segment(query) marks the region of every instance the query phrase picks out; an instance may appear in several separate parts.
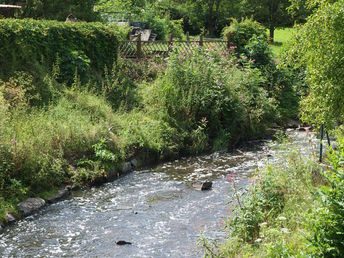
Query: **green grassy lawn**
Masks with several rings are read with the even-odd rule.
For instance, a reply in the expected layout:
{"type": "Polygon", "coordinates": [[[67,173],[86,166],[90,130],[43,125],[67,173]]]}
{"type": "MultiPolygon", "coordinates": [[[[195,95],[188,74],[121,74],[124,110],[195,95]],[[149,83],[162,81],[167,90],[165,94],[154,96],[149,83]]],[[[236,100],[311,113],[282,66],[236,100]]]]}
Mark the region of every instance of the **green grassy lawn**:
{"type": "Polygon", "coordinates": [[[278,58],[281,52],[282,48],[283,45],[288,42],[288,41],[292,36],[294,29],[295,28],[281,28],[275,30],[275,39],[273,44],[271,44],[271,48],[274,55],[274,57],[278,58]]]}

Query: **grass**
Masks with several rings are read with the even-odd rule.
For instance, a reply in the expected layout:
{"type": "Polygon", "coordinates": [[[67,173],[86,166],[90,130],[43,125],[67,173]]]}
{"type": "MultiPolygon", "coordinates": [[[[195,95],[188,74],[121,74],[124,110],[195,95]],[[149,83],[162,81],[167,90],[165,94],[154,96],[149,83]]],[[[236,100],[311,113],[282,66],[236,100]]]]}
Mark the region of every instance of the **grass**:
{"type": "Polygon", "coordinates": [[[291,38],[294,31],[294,28],[281,28],[275,30],[275,37],[274,42],[275,43],[271,44],[271,49],[275,58],[278,58],[281,52],[282,48],[291,38]]]}

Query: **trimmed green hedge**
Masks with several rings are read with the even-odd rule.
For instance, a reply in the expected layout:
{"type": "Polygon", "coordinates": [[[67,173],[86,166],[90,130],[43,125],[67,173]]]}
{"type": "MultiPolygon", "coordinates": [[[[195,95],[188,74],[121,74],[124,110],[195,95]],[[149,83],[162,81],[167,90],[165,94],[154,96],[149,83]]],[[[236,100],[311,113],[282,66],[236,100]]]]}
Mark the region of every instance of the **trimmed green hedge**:
{"type": "Polygon", "coordinates": [[[57,60],[59,60],[62,81],[68,81],[74,74],[76,68],[87,75],[96,73],[103,73],[105,66],[112,67],[113,63],[117,59],[118,47],[118,38],[116,34],[116,27],[107,26],[100,23],[87,23],[83,22],[77,23],[50,21],[40,21],[29,19],[18,20],[10,19],[2,19],[0,22],[0,76],[5,77],[9,76],[15,71],[21,70],[32,71],[33,68],[41,65],[50,69],[57,60]]]}

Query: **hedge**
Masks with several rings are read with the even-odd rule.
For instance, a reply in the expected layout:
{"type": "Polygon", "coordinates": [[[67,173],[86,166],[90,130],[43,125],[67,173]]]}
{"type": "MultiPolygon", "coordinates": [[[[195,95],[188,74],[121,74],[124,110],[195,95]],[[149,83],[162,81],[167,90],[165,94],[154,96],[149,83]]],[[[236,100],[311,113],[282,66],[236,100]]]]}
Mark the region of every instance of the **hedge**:
{"type": "MultiPolygon", "coordinates": [[[[9,76],[15,71],[22,70],[32,71],[32,67],[38,64],[51,68],[56,61],[59,60],[61,68],[64,72],[66,77],[75,73],[75,68],[81,69],[90,74],[88,70],[97,73],[103,73],[105,65],[110,68],[117,59],[118,47],[118,38],[116,34],[116,27],[106,25],[99,23],[92,23],[80,22],[76,23],[25,19],[21,20],[9,19],[0,19],[0,77],[9,76]]],[[[64,80],[69,78],[61,78],[64,80]]]]}

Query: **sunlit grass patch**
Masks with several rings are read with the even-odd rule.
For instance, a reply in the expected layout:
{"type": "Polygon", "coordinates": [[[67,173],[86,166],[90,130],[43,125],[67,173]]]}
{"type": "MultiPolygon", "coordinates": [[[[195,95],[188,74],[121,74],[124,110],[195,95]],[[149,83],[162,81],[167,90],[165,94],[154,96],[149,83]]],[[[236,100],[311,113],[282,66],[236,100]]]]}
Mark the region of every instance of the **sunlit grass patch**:
{"type": "Polygon", "coordinates": [[[274,55],[274,57],[278,58],[281,52],[282,48],[282,46],[290,40],[295,29],[293,28],[281,28],[275,30],[275,34],[274,43],[270,45],[273,53],[274,55]]]}

